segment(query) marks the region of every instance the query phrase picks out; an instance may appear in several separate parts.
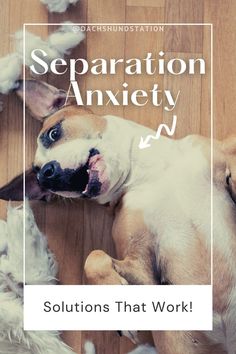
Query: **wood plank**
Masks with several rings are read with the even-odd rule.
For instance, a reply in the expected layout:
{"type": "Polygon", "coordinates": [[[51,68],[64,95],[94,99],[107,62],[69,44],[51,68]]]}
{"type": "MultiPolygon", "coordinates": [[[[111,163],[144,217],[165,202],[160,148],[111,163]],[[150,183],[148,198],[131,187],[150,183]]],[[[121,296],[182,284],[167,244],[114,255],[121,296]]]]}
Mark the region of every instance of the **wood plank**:
{"type": "MultiPolygon", "coordinates": [[[[111,231],[113,216],[100,207],[91,203],[84,203],[85,212],[84,237],[86,239],[84,251],[84,262],[89,252],[95,249],[104,249],[108,254],[115,255],[113,242],[111,236],[111,231]]],[[[87,32],[87,61],[97,58],[120,58],[124,57],[124,53],[125,37],[123,32],[118,32],[114,33],[108,32],[97,32],[87,32]]],[[[125,22],[125,0],[119,1],[119,6],[114,6],[114,4],[108,0],[94,0],[88,2],[87,23],[121,23],[125,22]]],[[[87,338],[93,339],[98,353],[110,354],[112,349],[113,354],[119,354],[119,337],[113,332],[82,332],[82,347],[87,338]]],[[[96,76],[88,74],[86,78],[86,90],[90,90],[99,89],[103,91],[107,89],[114,90],[123,82],[123,71],[121,66],[117,75],[107,75],[95,77],[96,76]]],[[[108,114],[123,115],[123,107],[115,107],[111,105],[99,107],[95,105],[91,107],[95,113],[102,114],[108,114]]]]}
{"type": "MultiPolygon", "coordinates": [[[[126,42],[125,57],[126,59],[133,58],[137,58],[142,59],[146,57],[147,53],[152,53],[153,58],[159,58],[159,52],[163,50],[164,42],[164,34],[162,31],[154,32],[150,31],[146,32],[126,32],[126,42]]],[[[124,108],[124,117],[135,121],[151,128],[156,129],[158,125],[163,119],[161,109],[152,105],[150,100],[148,104],[142,107],[135,106],[130,104],[124,108]]],[[[160,9],[146,8],[144,9],[140,7],[133,7],[131,8],[127,8],[126,15],[127,22],[133,23],[134,21],[142,23],[149,22],[156,23],[163,22],[164,14],[164,10],[160,9]]],[[[145,73],[140,75],[125,75],[125,82],[128,83],[130,92],[138,89],[142,89],[148,91],[153,88],[153,84],[159,84],[159,89],[163,89],[163,76],[159,75],[146,75],[145,73]]]]}
{"type": "MultiPolygon", "coordinates": [[[[86,215],[84,211],[84,205],[83,201],[61,200],[45,206],[46,214],[45,230],[49,240],[50,246],[54,251],[59,263],[59,273],[58,277],[61,284],[81,284],[83,279],[84,249],[86,242],[86,236],[84,233],[85,228],[84,226],[86,215]],[[58,220],[63,220],[63,222],[58,223],[58,220]]],[[[70,6],[66,12],[61,14],[55,13],[48,13],[48,19],[49,23],[60,23],[68,21],[75,23],[82,22],[86,22],[87,10],[87,0],[80,1],[74,6],[70,6]]],[[[82,332],[78,331],[67,331],[63,333],[63,338],[67,344],[71,346],[76,353],[82,353],[82,332]]],[[[48,82],[56,87],[69,90],[69,72],[61,76],[48,73],[48,82]]],[[[86,39],[80,45],[73,49],[70,55],[65,58],[68,64],[70,58],[86,58],[87,52],[86,39]]],[[[85,79],[83,76],[79,81],[81,91],[85,92],[85,79]]],[[[60,26],[56,25],[54,26],[48,26],[48,32],[52,33],[60,26]]]]}
{"type": "MultiPolygon", "coordinates": [[[[164,7],[165,3],[165,0],[127,0],[127,6],[133,6],[150,7],[164,7]]],[[[149,22],[151,22],[150,20],[149,22]]]]}
{"type": "MultiPolygon", "coordinates": [[[[170,91],[176,99],[179,90],[180,91],[178,101],[173,111],[169,112],[163,109],[163,120],[168,126],[172,126],[173,115],[177,115],[177,124],[176,129],[175,138],[181,138],[187,135],[192,134],[200,134],[201,110],[201,75],[192,75],[184,74],[177,76],[169,74],[165,74],[164,77],[164,87],[170,91]]],[[[200,58],[202,54],[184,53],[165,53],[165,57],[167,61],[174,57],[177,58],[182,58],[185,62],[190,58],[200,58]]]]}
{"type": "MultiPolygon", "coordinates": [[[[202,52],[202,26],[178,26],[179,28],[175,26],[167,26],[165,40],[165,51],[176,52],[202,52]]],[[[192,23],[203,22],[203,0],[166,0],[165,7],[165,23],[192,23]]]]}
{"type": "Polygon", "coordinates": [[[211,98],[211,64],[212,66],[211,59],[211,30],[210,26],[206,26],[203,30],[203,51],[202,56],[206,63],[206,74],[202,76],[201,80],[202,80],[201,103],[201,126],[200,133],[205,136],[210,137],[211,135],[211,100],[214,98],[211,98]]]}
{"type": "MultiPolygon", "coordinates": [[[[87,57],[88,61],[98,58],[102,58],[106,59],[113,58],[124,58],[125,38],[125,32],[98,31],[94,32],[87,32],[87,57]]],[[[125,22],[125,0],[119,1],[119,7],[116,8],[112,3],[106,0],[99,1],[88,2],[88,23],[94,23],[92,22],[103,23],[110,22],[121,23],[125,22]],[[107,10],[104,12],[104,7],[107,10]]],[[[115,91],[119,88],[124,81],[123,69],[124,65],[120,65],[116,75],[99,75],[97,76],[88,74],[86,80],[86,90],[92,90],[99,89],[103,91],[110,89],[110,90],[115,91]]],[[[108,106],[104,105],[99,107],[95,105],[91,107],[95,113],[102,114],[113,114],[123,116],[123,106],[114,106],[110,104],[108,106]]]]}
{"type": "MultiPolygon", "coordinates": [[[[158,53],[163,50],[164,42],[164,34],[162,31],[156,32],[150,32],[127,32],[125,40],[125,58],[139,58],[141,59],[146,57],[147,53],[151,52],[154,58],[158,58],[158,53]]],[[[149,101],[148,105],[141,107],[137,107],[131,104],[127,107],[124,108],[124,117],[155,129],[163,119],[162,109],[154,107],[149,101]]],[[[160,8],[149,7],[150,3],[145,2],[146,6],[141,8],[139,1],[133,1],[133,6],[135,3],[140,6],[126,7],[126,19],[127,23],[160,23],[164,22],[164,9],[160,8]]],[[[130,92],[137,89],[150,90],[157,82],[161,90],[163,87],[163,77],[158,75],[150,76],[143,74],[133,76],[125,75],[125,82],[128,83],[130,92]]],[[[128,338],[122,337],[120,341],[120,354],[123,354],[128,352],[135,348],[128,338]]],[[[139,335],[143,344],[147,342],[151,343],[151,336],[150,332],[140,332],[139,335]]],[[[156,4],[162,5],[157,0],[156,4]]]]}
{"type": "Polygon", "coordinates": [[[214,43],[213,61],[214,73],[214,136],[219,139],[221,139],[229,135],[236,133],[236,122],[235,118],[236,106],[236,84],[235,86],[236,78],[235,66],[236,50],[235,42],[236,24],[236,2],[232,0],[228,0],[224,2],[216,2],[208,0],[204,2],[204,21],[208,21],[213,23],[214,43]]]}
{"type": "MultiPolygon", "coordinates": [[[[3,103],[3,110],[0,114],[0,143],[1,159],[0,166],[1,170],[0,177],[0,185],[5,184],[8,180],[8,170],[9,166],[8,151],[9,146],[8,141],[10,131],[15,128],[9,125],[8,117],[9,97],[0,95],[0,99],[3,103]]],[[[0,55],[1,57],[7,55],[9,52],[9,38],[10,16],[9,17],[10,9],[10,2],[1,2],[1,15],[0,28],[1,38],[0,55]]],[[[7,203],[3,201],[0,201],[0,217],[5,219],[7,203]]],[[[12,153],[14,154],[14,150],[12,153]]]]}
{"type": "Polygon", "coordinates": [[[124,0],[119,0],[115,2],[113,1],[114,2],[107,0],[88,0],[87,22],[88,23],[122,23],[126,22],[125,19],[125,9],[126,1],[124,0]]]}

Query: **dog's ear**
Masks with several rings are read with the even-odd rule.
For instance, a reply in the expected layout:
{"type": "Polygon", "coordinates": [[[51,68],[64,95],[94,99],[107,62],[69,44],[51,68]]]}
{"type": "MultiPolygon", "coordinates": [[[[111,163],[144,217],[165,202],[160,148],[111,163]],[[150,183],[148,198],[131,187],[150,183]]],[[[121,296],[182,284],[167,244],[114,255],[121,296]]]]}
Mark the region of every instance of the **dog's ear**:
{"type": "MultiPolygon", "coordinates": [[[[25,81],[25,103],[26,107],[30,110],[32,116],[37,119],[41,121],[61,108],[65,105],[67,94],[67,92],[61,89],[59,89],[44,82],[31,79],[25,81]]],[[[15,91],[19,97],[23,100],[24,94],[23,92],[24,88],[23,80],[19,80],[18,85],[15,91]]]]}
{"type": "MultiPolygon", "coordinates": [[[[33,200],[48,200],[50,197],[51,193],[41,188],[38,183],[36,173],[32,170],[34,169],[30,169],[26,171],[25,176],[25,195],[28,199],[33,200]]],[[[23,174],[20,174],[20,175],[16,177],[10,182],[4,186],[0,189],[0,199],[6,200],[17,201],[21,201],[24,199],[23,194],[23,174]]]]}

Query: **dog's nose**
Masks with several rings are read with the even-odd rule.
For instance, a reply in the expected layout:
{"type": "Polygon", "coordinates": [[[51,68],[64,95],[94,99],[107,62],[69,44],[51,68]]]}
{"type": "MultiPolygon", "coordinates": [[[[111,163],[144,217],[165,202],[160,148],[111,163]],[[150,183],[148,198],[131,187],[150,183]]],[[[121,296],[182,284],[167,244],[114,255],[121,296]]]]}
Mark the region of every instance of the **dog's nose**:
{"type": "Polygon", "coordinates": [[[56,176],[59,165],[56,161],[52,161],[44,165],[41,169],[39,173],[39,179],[45,179],[47,180],[55,177],[56,176]]]}

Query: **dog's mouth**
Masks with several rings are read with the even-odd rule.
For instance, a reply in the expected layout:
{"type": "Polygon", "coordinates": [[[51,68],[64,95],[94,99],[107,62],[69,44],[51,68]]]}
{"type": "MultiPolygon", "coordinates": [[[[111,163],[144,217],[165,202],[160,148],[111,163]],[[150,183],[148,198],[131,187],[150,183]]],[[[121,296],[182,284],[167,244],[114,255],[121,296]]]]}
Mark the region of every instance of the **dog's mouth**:
{"type": "Polygon", "coordinates": [[[102,156],[97,149],[91,149],[90,152],[88,160],[86,164],[87,170],[86,168],[87,176],[87,183],[83,191],[82,192],[82,196],[85,197],[95,197],[107,191],[109,184],[108,179],[106,173],[106,168],[104,160],[102,156]]]}
{"type": "Polygon", "coordinates": [[[99,195],[107,191],[109,186],[108,177],[107,179],[105,162],[102,156],[98,150],[94,148],[92,148],[89,153],[87,161],[84,165],[79,167],[76,169],[70,169],[68,168],[62,169],[60,165],[57,161],[52,161],[48,164],[53,167],[53,174],[50,168],[49,173],[51,175],[47,175],[48,166],[46,165],[41,169],[37,176],[40,186],[55,193],[61,194],[67,196],[67,193],[75,192],[80,193],[82,197],[87,198],[97,197],[99,195]]]}

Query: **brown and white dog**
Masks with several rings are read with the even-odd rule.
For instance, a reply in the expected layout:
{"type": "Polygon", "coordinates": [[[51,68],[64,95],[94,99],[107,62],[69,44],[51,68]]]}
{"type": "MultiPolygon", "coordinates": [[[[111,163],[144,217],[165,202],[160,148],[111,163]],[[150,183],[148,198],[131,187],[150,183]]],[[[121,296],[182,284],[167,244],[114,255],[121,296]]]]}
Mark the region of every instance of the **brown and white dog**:
{"type": "MultiPolygon", "coordinates": [[[[116,215],[113,227],[113,236],[116,246],[118,260],[113,259],[101,250],[92,251],[86,262],[85,269],[88,282],[92,284],[210,284],[210,215],[211,187],[210,140],[199,136],[189,136],[180,140],[173,140],[163,137],[153,143],[149,149],[140,150],[138,146],[140,137],[154,132],[136,123],[113,116],[98,116],[73,104],[65,106],[66,93],[44,83],[30,80],[26,82],[26,103],[33,116],[41,120],[43,124],[38,137],[38,144],[33,169],[26,172],[26,196],[30,199],[43,199],[54,193],[65,197],[86,198],[92,199],[102,204],[109,203],[116,205],[116,215]]],[[[153,332],[154,339],[159,354],[211,354],[236,353],[236,208],[233,200],[236,189],[236,138],[214,143],[213,183],[214,213],[214,330],[210,332],[153,332]]],[[[22,199],[22,176],[19,176],[0,190],[0,199],[22,199]]],[[[21,84],[17,93],[22,96],[21,84]]]]}

